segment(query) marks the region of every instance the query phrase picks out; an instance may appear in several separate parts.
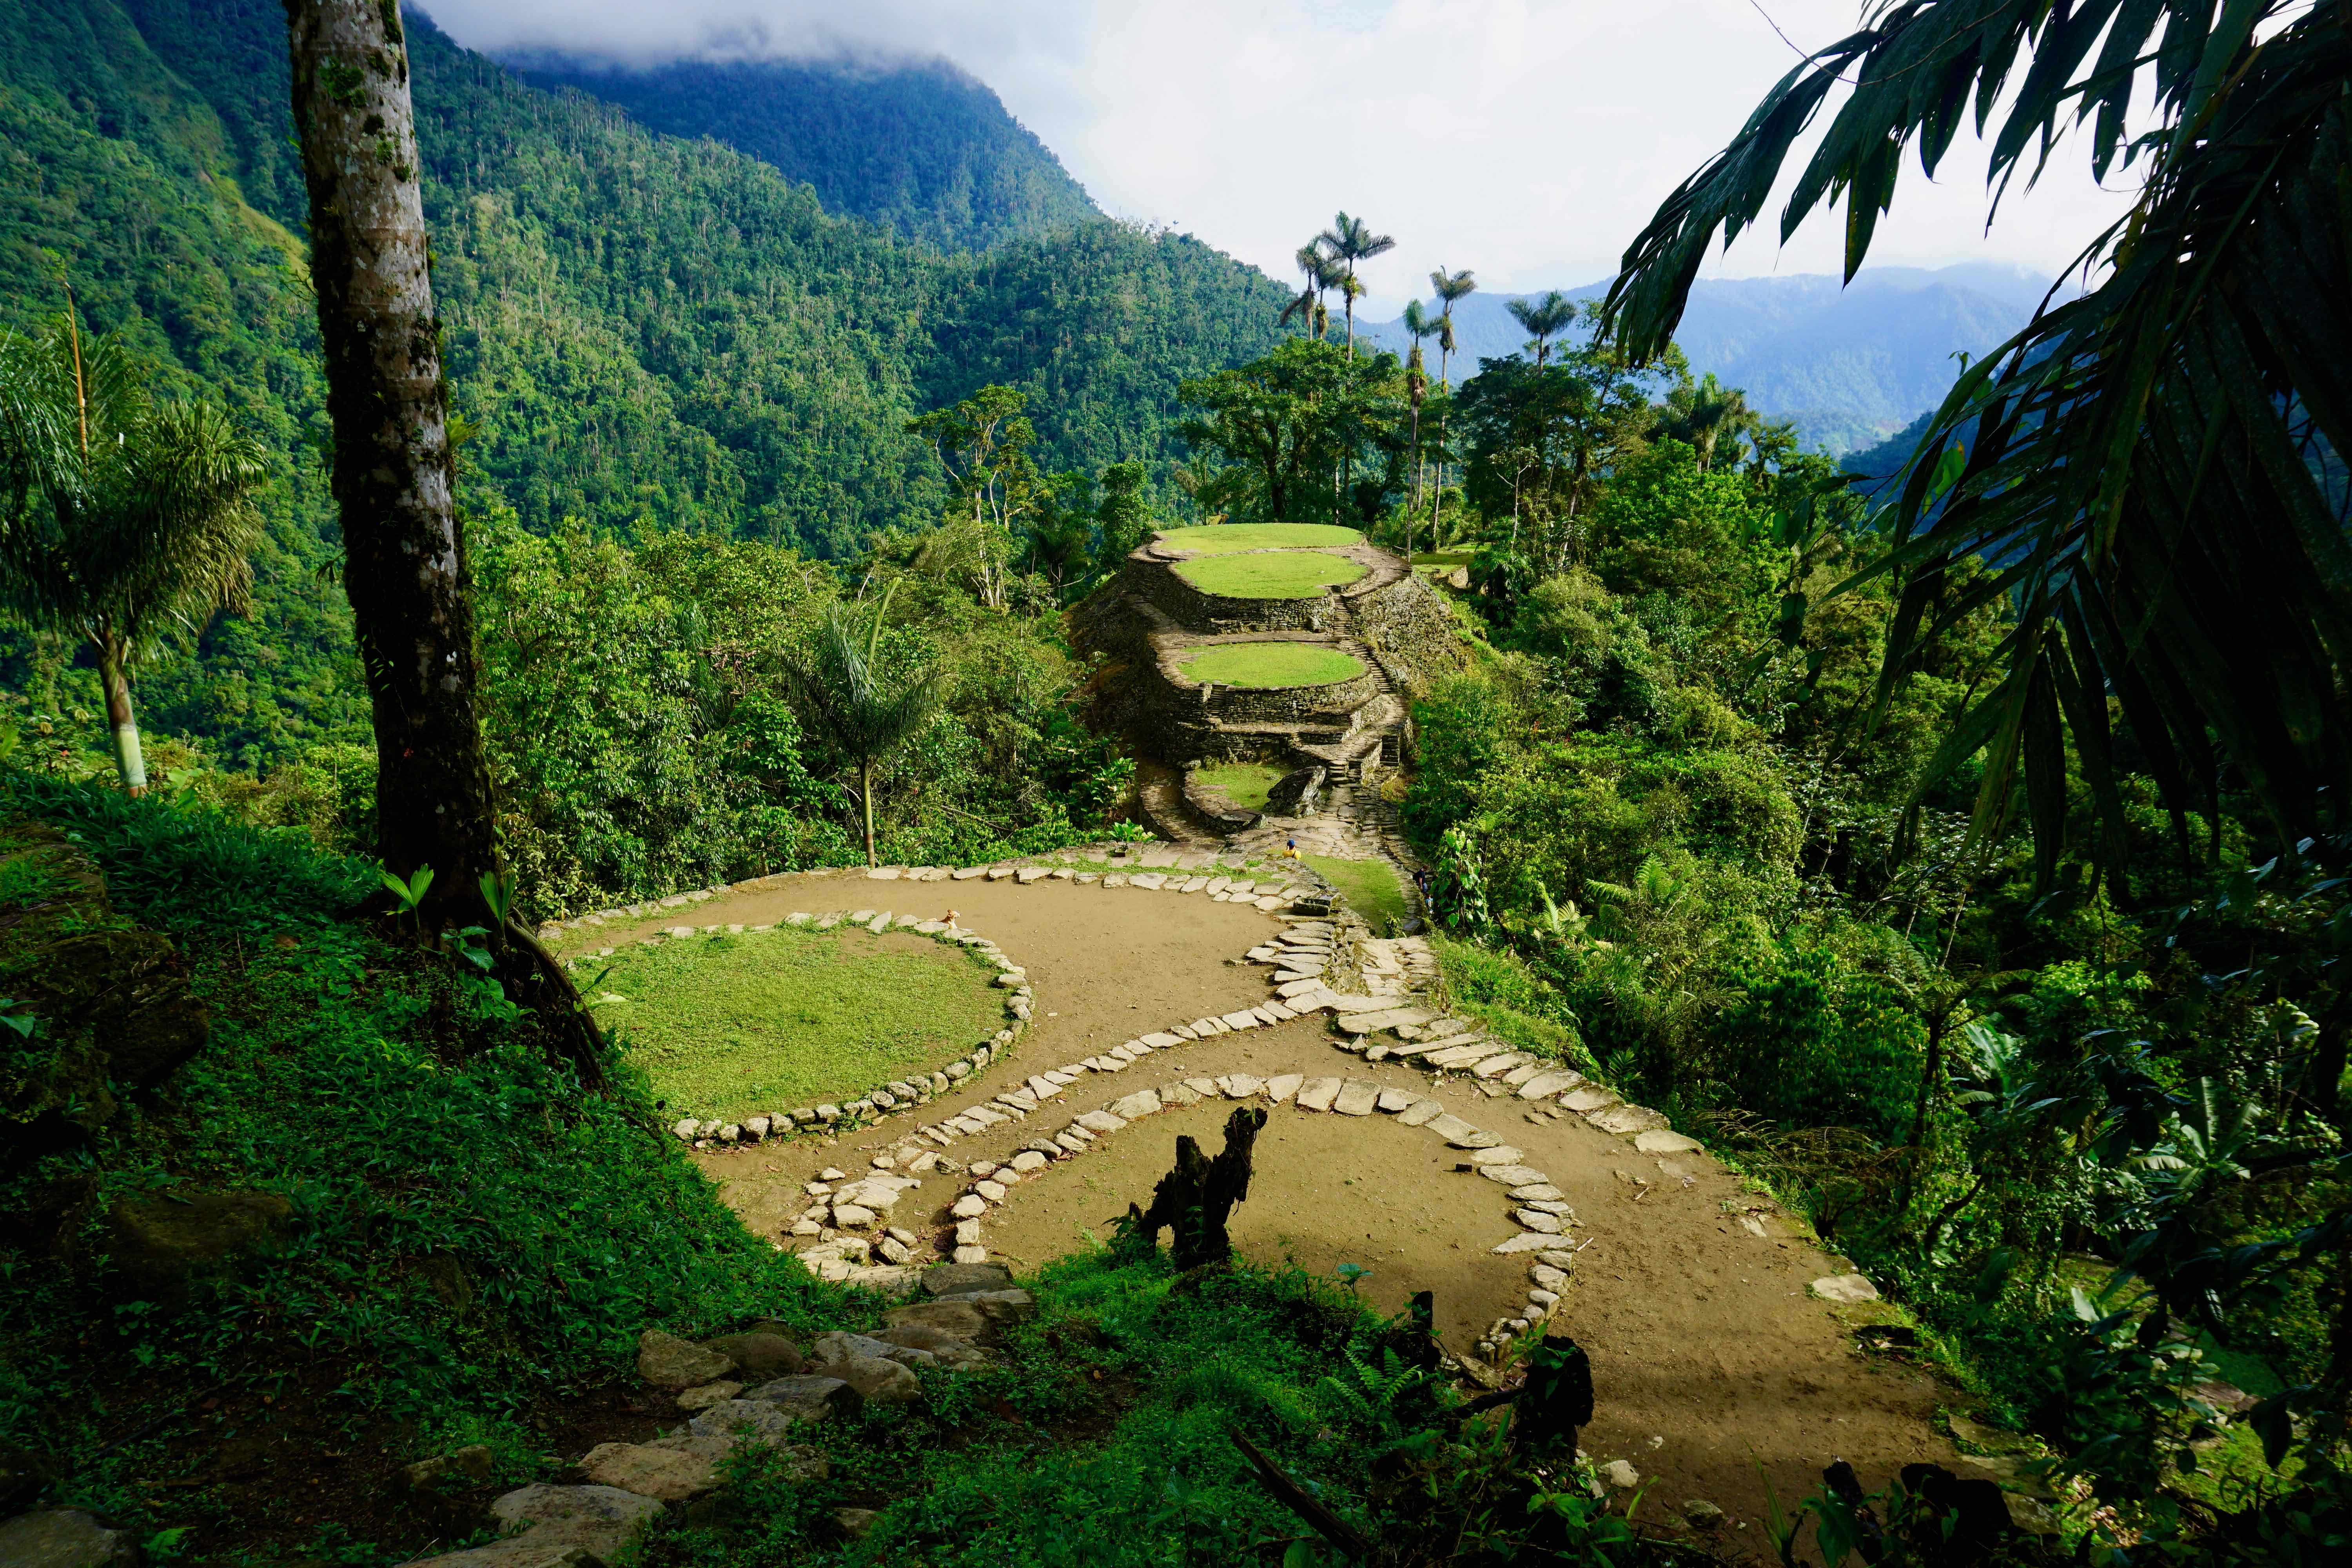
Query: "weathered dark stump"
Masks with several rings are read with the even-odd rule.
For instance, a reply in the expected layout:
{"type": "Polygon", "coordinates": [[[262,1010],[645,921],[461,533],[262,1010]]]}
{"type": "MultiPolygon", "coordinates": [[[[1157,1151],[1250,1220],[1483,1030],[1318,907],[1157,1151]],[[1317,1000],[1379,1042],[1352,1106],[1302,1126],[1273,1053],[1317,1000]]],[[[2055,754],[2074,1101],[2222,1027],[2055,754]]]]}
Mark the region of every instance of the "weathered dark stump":
{"type": "Polygon", "coordinates": [[[1228,1261],[1232,1252],[1228,1226],[1232,1208],[1246,1198],[1251,1177],[1255,1138],[1267,1120],[1265,1110],[1236,1109],[1226,1122],[1224,1150],[1213,1159],[1204,1156],[1197,1142],[1187,1134],[1177,1139],[1175,1167],[1157,1184],[1150,1209],[1129,1208],[1129,1237],[1145,1248],[1155,1247],[1160,1229],[1170,1229],[1172,1261],[1181,1271],[1228,1261]]]}
{"type": "Polygon", "coordinates": [[[1524,1452],[1559,1448],[1573,1456],[1578,1431],[1592,1422],[1594,1399],[1591,1363],[1587,1352],[1569,1335],[1548,1335],[1528,1359],[1528,1369],[1514,1408],[1513,1442],[1524,1452]]]}

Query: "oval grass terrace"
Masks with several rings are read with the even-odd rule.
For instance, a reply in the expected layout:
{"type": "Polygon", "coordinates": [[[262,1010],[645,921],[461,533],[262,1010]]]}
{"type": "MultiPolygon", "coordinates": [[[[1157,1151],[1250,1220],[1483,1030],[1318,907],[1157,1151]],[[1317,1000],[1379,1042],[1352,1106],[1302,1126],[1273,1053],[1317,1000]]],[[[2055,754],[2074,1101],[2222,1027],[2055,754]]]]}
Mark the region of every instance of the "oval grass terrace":
{"type": "Polygon", "coordinates": [[[780,1107],[849,1097],[871,1083],[936,1069],[1003,1027],[1004,993],[992,984],[992,967],[968,951],[898,931],[877,933],[845,924],[824,931],[782,924],[758,931],[712,932],[650,947],[632,944],[616,952],[586,998],[601,1026],[616,1032],[670,1110],[723,1122],[740,1121],[780,1107]]]}
{"type": "Polygon", "coordinates": [[[1255,641],[1208,645],[1181,656],[1178,663],[1182,674],[1196,684],[1262,689],[1333,685],[1349,680],[1364,673],[1365,665],[1354,656],[1321,643],[1292,641],[1255,641]]]}
{"type": "Polygon", "coordinates": [[[1270,549],[1190,557],[1174,563],[1173,571],[1200,593],[1228,599],[1313,599],[1363,579],[1370,568],[1344,555],[1319,549],[1270,549]]]}
{"type": "Polygon", "coordinates": [[[1264,524],[1220,524],[1160,531],[1154,543],[1163,551],[1181,551],[1200,556],[1272,549],[1341,548],[1364,542],[1364,537],[1358,530],[1334,525],[1267,523],[1264,524]]]}

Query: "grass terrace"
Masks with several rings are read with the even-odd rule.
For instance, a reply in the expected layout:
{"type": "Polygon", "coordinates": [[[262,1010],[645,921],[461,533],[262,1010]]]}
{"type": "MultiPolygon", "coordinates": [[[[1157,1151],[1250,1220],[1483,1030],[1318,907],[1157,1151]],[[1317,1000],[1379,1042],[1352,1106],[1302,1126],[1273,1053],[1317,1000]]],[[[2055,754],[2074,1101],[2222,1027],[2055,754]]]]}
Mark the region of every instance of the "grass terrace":
{"type": "Polygon", "coordinates": [[[1351,655],[1322,644],[1278,641],[1213,645],[1185,655],[1180,668],[1194,682],[1252,689],[1268,689],[1328,685],[1349,679],[1364,672],[1362,663],[1351,655]]]}
{"type": "Polygon", "coordinates": [[[1178,562],[1172,569],[1202,593],[1230,598],[1308,598],[1319,596],[1332,588],[1352,583],[1367,574],[1368,568],[1346,557],[1316,550],[1285,550],[1206,556],[1178,562]]]}
{"type": "Polygon", "coordinates": [[[1226,763],[1200,768],[1193,776],[1202,785],[1220,794],[1238,808],[1250,811],[1264,811],[1272,787],[1285,776],[1286,769],[1262,763],[1226,763]]]}
{"type": "Polygon", "coordinates": [[[1357,530],[1333,525],[1270,523],[1209,525],[1162,531],[1158,541],[1170,548],[1208,554],[1281,548],[1339,548],[1361,542],[1364,536],[1357,530]]]}
{"type": "Polygon", "coordinates": [[[623,1034],[632,1057],[675,1114],[730,1120],[857,1093],[895,1078],[934,1070],[1003,1026],[1003,999],[980,961],[959,949],[916,936],[837,928],[822,933],[782,925],[763,932],[718,935],[622,950],[600,981],[586,989],[599,1024],[623,1034]]]}
{"type": "Polygon", "coordinates": [[[1384,859],[1360,860],[1309,855],[1301,857],[1307,865],[1328,879],[1377,932],[1386,934],[1406,917],[1407,908],[1402,888],[1393,866],[1384,859]]]}

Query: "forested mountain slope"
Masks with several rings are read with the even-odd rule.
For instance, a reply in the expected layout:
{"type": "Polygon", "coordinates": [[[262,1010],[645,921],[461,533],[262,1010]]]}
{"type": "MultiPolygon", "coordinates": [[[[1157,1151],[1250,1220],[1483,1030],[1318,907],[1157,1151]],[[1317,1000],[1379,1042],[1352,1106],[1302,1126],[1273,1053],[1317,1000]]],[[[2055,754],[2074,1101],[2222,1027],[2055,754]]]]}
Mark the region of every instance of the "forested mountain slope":
{"type": "Polygon", "coordinates": [[[978,248],[1100,217],[1085,191],[1038,138],[1014,119],[990,88],[942,59],[877,67],[845,61],[677,61],[638,70],[549,53],[507,58],[508,67],[530,84],[553,90],[572,89],[620,108],[645,128],[669,136],[713,139],[771,164],[793,180],[812,185],[829,213],[866,218],[904,236],[951,249],[978,248]]]}
{"type": "MultiPolygon", "coordinates": [[[[814,192],[738,151],[653,134],[605,105],[532,89],[411,13],[410,36],[438,287],[458,410],[471,423],[469,506],[509,505],[534,530],[572,515],[610,529],[709,528],[843,555],[877,529],[935,519],[945,494],[930,451],[904,429],[909,416],[995,380],[1028,390],[1044,467],[1093,472],[1116,460],[1171,463],[1178,381],[1251,357],[1274,341],[1282,289],[1196,240],[1096,220],[971,255],[950,256],[826,212],[814,192]]],[[[341,590],[322,574],[332,529],[310,443],[324,427],[303,243],[304,194],[289,136],[283,11],[276,0],[66,0],[53,6],[0,8],[0,326],[22,326],[61,308],[63,262],[91,329],[125,330],[180,383],[231,408],[272,450],[271,528],[252,620],[218,623],[198,660],[151,677],[141,695],[161,727],[214,737],[231,758],[353,730],[341,590]]]]}

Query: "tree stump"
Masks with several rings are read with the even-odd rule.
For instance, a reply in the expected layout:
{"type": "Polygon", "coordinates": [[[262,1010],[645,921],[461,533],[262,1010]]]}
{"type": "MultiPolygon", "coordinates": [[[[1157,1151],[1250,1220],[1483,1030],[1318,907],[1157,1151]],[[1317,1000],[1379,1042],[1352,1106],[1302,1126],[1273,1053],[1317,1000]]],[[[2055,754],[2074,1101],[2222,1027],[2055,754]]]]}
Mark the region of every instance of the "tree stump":
{"type": "Polygon", "coordinates": [[[1149,1210],[1129,1205],[1129,1236],[1146,1249],[1155,1247],[1161,1228],[1171,1231],[1171,1258],[1180,1271],[1228,1261],[1232,1252],[1228,1226],[1232,1208],[1246,1198],[1251,1177],[1255,1138],[1268,1118],[1264,1109],[1235,1109],[1225,1125],[1223,1152],[1213,1159],[1205,1156],[1196,1140],[1186,1134],[1177,1139],[1175,1167],[1157,1184],[1149,1210]]]}

